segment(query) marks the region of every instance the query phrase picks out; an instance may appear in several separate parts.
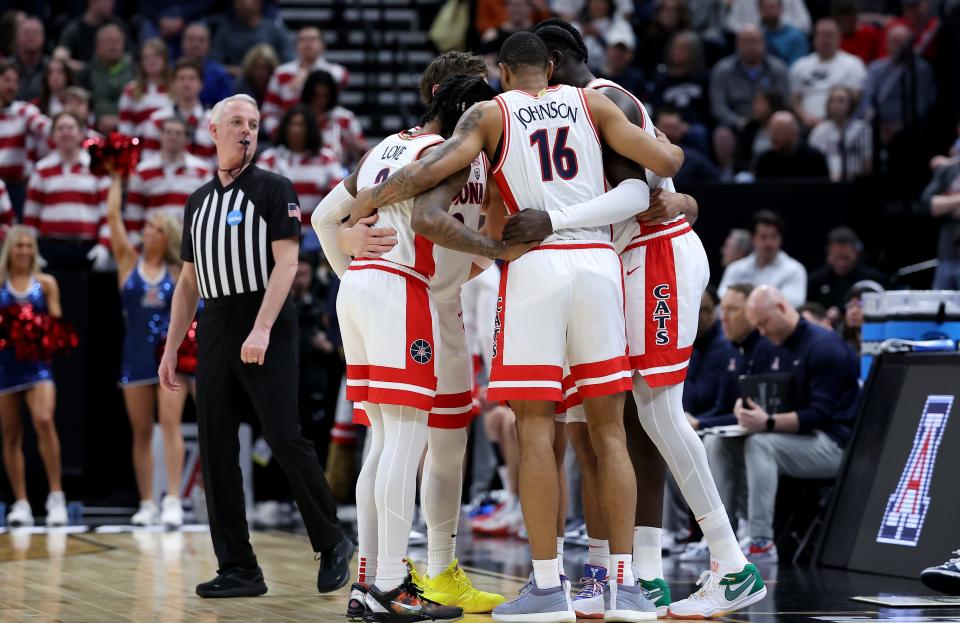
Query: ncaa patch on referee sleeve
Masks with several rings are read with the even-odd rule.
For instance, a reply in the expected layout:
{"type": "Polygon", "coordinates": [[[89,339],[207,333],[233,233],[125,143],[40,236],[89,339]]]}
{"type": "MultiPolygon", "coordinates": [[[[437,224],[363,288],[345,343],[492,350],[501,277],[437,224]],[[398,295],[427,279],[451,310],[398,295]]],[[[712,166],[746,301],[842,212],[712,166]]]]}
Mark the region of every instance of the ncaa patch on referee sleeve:
{"type": "Polygon", "coordinates": [[[301,219],[301,211],[299,206],[295,203],[288,203],[287,206],[288,216],[292,218],[301,219]]]}
{"type": "Polygon", "coordinates": [[[417,339],[411,343],[409,351],[412,359],[416,362],[422,364],[428,363],[432,357],[432,348],[429,342],[423,339],[417,339]]]}

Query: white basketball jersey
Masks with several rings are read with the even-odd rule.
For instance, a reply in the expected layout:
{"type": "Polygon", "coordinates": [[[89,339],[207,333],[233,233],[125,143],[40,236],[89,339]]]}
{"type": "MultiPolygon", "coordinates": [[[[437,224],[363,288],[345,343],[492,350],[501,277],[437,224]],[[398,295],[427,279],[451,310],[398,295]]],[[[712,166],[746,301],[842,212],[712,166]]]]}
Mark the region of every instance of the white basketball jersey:
{"type": "MultiPolygon", "coordinates": [[[[473,262],[473,255],[453,250],[438,245],[433,248],[436,271],[430,283],[430,288],[436,301],[443,302],[454,300],[460,293],[460,287],[468,280],[473,262]]],[[[488,167],[485,154],[481,153],[472,164],[467,182],[451,203],[449,213],[469,228],[475,230],[479,230],[482,205],[485,198],[488,173],[488,167]]]]}
{"type": "MultiPolygon", "coordinates": [[[[586,88],[599,91],[606,88],[615,89],[629,96],[637,106],[640,112],[641,127],[646,133],[655,138],[654,125],[644,105],[633,93],[614,82],[606,79],[598,78],[590,82],[586,88]]],[[[616,249],[621,250],[630,239],[639,233],[639,224],[636,219],[632,218],[614,226],[614,237],[616,249]]],[[[671,178],[662,178],[646,168],[646,180],[649,188],[662,188],[671,192],[676,191],[671,178]]],[[[673,220],[680,220],[681,216],[673,220]]]]}
{"type": "MultiPolygon", "coordinates": [[[[557,85],[534,95],[516,89],[495,97],[503,119],[503,137],[497,164],[493,172],[505,204],[510,214],[526,208],[548,211],[589,200],[605,192],[605,183],[601,145],[582,90],[568,85],[557,85]]],[[[611,235],[610,226],[592,228],[564,229],[550,235],[544,242],[558,240],[589,240],[610,241],[611,235]]]]}
{"type": "MultiPolygon", "coordinates": [[[[413,136],[407,130],[386,138],[371,151],[358,172],[357,181],[358,190],[374,186],[386,180],[393,172],[418,159],[422,151],[426,148],[443,142],[443,138],[435,134],[422,134],[413,136]]],[[[429,279],[434,273],[433,243],[427,239],[414,233],[410,223],[414,200],[410,199],[379,210],[379,218],[374,227],[391,227],[397,231],[397,245],[380,258],[410,267],[429,279]]]]}

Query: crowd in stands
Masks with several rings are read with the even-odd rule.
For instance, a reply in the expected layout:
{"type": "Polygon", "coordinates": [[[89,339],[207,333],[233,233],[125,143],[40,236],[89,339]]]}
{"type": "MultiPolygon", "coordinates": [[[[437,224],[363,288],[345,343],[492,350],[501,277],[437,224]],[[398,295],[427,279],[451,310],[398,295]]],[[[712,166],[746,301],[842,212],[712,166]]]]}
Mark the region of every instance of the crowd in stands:
{"type": "MultiPolygon", "coordinates": [[[[304,228],[301,267],[293,287],[303,331],[301,369],[305,409],[317,411],[316,395],[336,393],[342,372],[335,309],[337,280],[325,266],[309,224],[312,208],[343,179],[370,146],[356,115],[340,104],[340,92],[350,86],[350,72],[328,59],[322,31],[309,25],[293,32],[279,20],[276,7],[256,0],[139,3],[134,20],[125,20],[114,0],[87,0],[84,12],[65,20],[45,19],[10,10],[0,20],[4,60],[0,60],[0,239],[8,226],[22,222],[35,236],[47,269],[115,270],[107,215],[111,176],[93,172],[84,142],[118,131],[141,140],[141,160],[126,182],[121,219],[132,247],[142,246],[143,232],[153,216],[181,217],[186,196],[209,179],[217,164],[209,127],[211,106],[230,93],[249,93],[262,107],[257,165],[290,178],[300,198],[304,228]]],[[[486,57],[492,83],[498,85],[496,54],[504,38],[554,14],[572,21],[581,29],[593,72],[622,84],[648,104],[657,126],[686,153],[676,186],[800,177],[843,182],[867,176],[908,133],[924,132],[949,105],[955,76],[941,26],[948,8],[926,0],[902,0],[892,3],[808,0],[478,0],[475,20],[476,50],[486,57]]],[[[824,265],[812,271],[782,250],[787,228],[776,211],[757,211],[750,230],[732,229],[722,248],[710,250],[722,259],[716,293],[706,293],[684,406],[695,430],[737,424],[751,432],[767,430],[767,413],[739,398],[737,377],[777,370],[793,372],[800,387],[796,412],[777,415],[777,434],[733,438],[709,437],[708,449],[726,507],[747,520],[746,535],[765,548],[772,544],[772,498],[778,472],[804,478],[829,478],[836,474],[855,408],[863,294],[889,286],[888,276],[866,264],[858,233],[844,226],[829,232],[824,265]]],[[[944,155],[931,159],[932,179],[918,200],[919,211],[943,220],[935,287],[960,288],[960,139],[944,155]]],[[[511,426],[499,407],[487,434],[507,447],[511,426]]],[[[349,425],[337,424],[333,443],[355,444],[357,436],[349,425]]]]}

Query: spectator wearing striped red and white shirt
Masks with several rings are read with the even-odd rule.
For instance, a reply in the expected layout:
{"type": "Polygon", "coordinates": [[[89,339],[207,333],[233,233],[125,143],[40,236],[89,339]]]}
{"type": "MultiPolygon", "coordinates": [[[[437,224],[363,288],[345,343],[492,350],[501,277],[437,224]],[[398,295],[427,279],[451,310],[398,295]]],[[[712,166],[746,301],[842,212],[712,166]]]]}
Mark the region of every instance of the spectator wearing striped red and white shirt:
{"type": "Polygon", "coordinates": [[[167,48],[162,39],[155,38],[147,41],[142,46],[136,79],[126,85],[121,96],[119,106],[120,132],[130,137],[143,137],[150,115],[161,108],[172,104],[168,92],[168,79],[169,69],[167,61],[168,55],[167,48]]]}
{"type": "MultiPolygon", "coordinates": [[[[86,122],[82,129],[84,141],[91,139],[103,138],[102,134],[90,127],[93,119],[90,110],[90,93],[85,88],[72,86],[66,89],[63,96],[62,110],[71,113],[78,119],[86,122]]],[[[39,142],[36,151],[38,160],[45,157],[54,151],[56,147],[52,133],[52,128],[49,128],[46,140],[39,142]]]]}
{"type": "Polygon", "coordinates": [[[23,204],[22,196],[24,184],[32,170],[32,164],[36,158],[37,145],[45,139],[50,120],[34,105],[24,101],[15,101],[15,95],[19,87],[19,73],[14,62],[4,61],[0,63],[0,178],[6,183],[12,199],[15,213],[19,214],[23,204]]]}
{"type": "Polygon", "coordinates": [[[182,59],[177,62],[173,72],[172,95],[173,103],[156,111],[151,115],[145,128],[142,143],[141,159],[148,159],[159,154],[161,148],[160,141],[163,122],[168,118],[179,117],[187,123],[189,139],[188,151],[214,168],[216,161],[216,148],[210,130],[210,114],[203,106],[199,99],[199,94],[202,87],[202,71],[199,64],[182,59]]]}
{"type": "Polygon", "coordinates": [[[162,128],[160,154],[141,161],[129,180],[126,207],[124,213],[124,223],[131,241],[135,246],[139,244],[143,225],[155,214],[169,214],[182,221],[184,207],[190,194],[210,179],[212,171],[206,162],[187,152],[187,126],[181,119],[171,118],[164,121],[162,128]]]}
{"type": "Polygon", "coordinates": [[[4,239],[7,231],[15,222],[12,206],[6,185],[1,179],[0,181],[0,242],[4,239]]]}
{"type": "Polygon", "coordinates": [[[58,149],[36,164],[27,186],[27,198],[24,210],[24,224],[35,231],[40,243],[41,253],[51,268],[72,268],[85,267],[88,260],[93,262],[95,270],[103,268],[109,263],[109,234],[106,222],[106,199],[110,184],[109,177],[95,175],[90,170],[90,154],[81,148],[82,134],[80,121],[71,113],[61,112],[53,119],[53,136],[58,149]]]}
{"type": "Polygon", "coordinates": [[[317,122],[311,110],[302,105],[296,105],[285,113],[277,130],[276,147],[267,149],[261,154],[257,163],[260,168],[276,173],[290,179],[298,195],[301,210],[302,228],[302,250],[315,251],[319,249],[319,242],[310,223],[312,211],[319,203],[344,177],[344,168],[332,150],[323,146],[317,122]]]}
{"type": "Polygon", "coordinates": [[[348,168],[352,168],[369,148],[359,121],[352,111],[338,105],[339,87],[331,74],[319,69],[309,75],[303,89],[302,102],[312,109],[317,118],[324,144],[332,149],[348,168]]]}
{"type": "Polygon", "coordinates": [[[341,65],[330,62],[323,58],[325,46],[320,29],[313,27],[305,27],[300,29],[297,35],[297,58],[276,68],[270,79],[262,108],[262,121],[265,129],[271,136],[276,129],[284,112],[301,101],[304,83],[310,72],[318,70],[328,71],[341,88],[345,87],[349,79],[349,72],[341,65]]]}

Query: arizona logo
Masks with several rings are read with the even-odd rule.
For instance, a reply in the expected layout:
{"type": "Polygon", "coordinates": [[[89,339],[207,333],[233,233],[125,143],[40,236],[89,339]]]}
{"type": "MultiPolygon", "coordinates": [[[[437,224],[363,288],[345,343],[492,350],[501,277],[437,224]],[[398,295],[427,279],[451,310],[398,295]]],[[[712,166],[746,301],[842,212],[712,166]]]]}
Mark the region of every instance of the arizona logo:
{"type": "Polygon", "coordinates": [[[656,302],[651,316],[653,321],[656,325],[655,336],[655,344],[659,346],[663,346],[670,343],[670,338],[667,323],[672,317],[672,311],[667,302],[671,297],[669,284],[660,284],[652,287],[652,293],[656,302]]]}
{"type": "Polygon", "coordinates": [[[421,339],[417,339],[410,344],[410,355],[413,360],[421,364],[426,364],[432,359],[432,347],[428,341],[421,339]]]}

